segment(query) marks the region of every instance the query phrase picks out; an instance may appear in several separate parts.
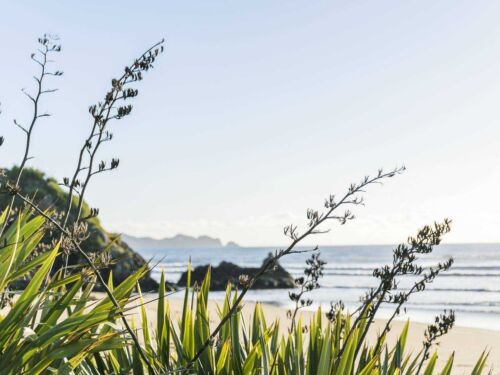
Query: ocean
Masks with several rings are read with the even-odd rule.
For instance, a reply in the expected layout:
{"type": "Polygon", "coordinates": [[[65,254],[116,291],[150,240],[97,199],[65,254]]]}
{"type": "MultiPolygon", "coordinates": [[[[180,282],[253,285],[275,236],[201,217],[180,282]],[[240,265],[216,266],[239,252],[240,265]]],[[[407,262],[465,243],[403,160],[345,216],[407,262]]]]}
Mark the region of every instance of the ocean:
{"type": "MultiPolygon", "coordinates": [[[[456,311],[456,324],[462,326],[500,330],[500,244],[444,244],[435,248],[433,253],[421,258],[421,264],[428,266],[453,256],[455,260],[453,267],[447,272],[440,275],[425,291],[413,296],[406,305],[406,313],[402,313],[398,318],[427,323],[432,322],[434,317],[445,309],[456,311]]],[[[325,262],[324,277],[319,280],[321,288],[314,291],[308,296],[315,302],[311,308],[317,308],[320,304],[326,312],[332,302],[342,301],[349,310],[354,310],[359,304],[359,300],[369,288],[377,285],[377,280],[371,275],[374,268],[391,262],[393,246],[387,245],[361,246],[330,246],[320,247],[321,257],[325,262]]],[[[181,249],[139,250],[139,253],[156,265],[152,272],[153,277],[159,281],[160,270],[164,269],[167,280],[177,282],[182,272],[186,270],[189,257],[194,266],[208,264],[217,265],[223,260],[232,262],[242,266],[255,267],[260,266],[264,258],[273,248],[258,248],[181,249]]],[[[292,306],[288,298],[288,290],[251,290],[247,295],[246,300],[270,303],[285,307],[292,306]]],[[[286,256],[279,263],[295,277],[302,275],[306,260],[311,254],[303,253],[286,256]]],[[[410,287],[415,280],[412,276],[400,280],[399,289],[404,290],[410,287]]],[[[388,317],[392,311],[389,305],[380,310],[379,318],[388,317]]],[[[223,298],[223,292],[211,292],[212,298],[223,298]]],[[[182,298],[182,293],[175,294],[170,298],[182,298]]]]}

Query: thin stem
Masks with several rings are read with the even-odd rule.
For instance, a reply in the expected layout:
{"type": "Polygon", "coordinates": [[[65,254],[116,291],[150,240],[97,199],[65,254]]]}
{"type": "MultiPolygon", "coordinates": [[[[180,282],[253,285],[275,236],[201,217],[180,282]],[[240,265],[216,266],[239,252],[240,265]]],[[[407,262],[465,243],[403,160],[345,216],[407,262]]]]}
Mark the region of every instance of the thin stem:
{"type": "Polygon", "coordinates": [[[404,296],[398,304],[390,318],[387,320],[386,325],[385,325],[383,330],[379,336],[376,343],[375,352],[378,350],[381,345],[383,336],[390,330],[390,326],[395,317],[398,315],[401,308],[403,304],[407,301],[411,294],[413,294],[418,288],[419,283],[416,283],[404,296]]]}
{"type": "Polygon", "coordinates": [[[310,279],[310,275],[309,275],[306,280],[302,283],[300,292],[298,293],[296,297],[294,310],[291,319],[291,323],[290,332],[294,332],[293,331],[295,324],[296,317],[300,308],[299,303],[301,299],[305,292],[305,287],[310,279]]]}
{"type": "MultiPolygon", "coordinates": [[[[119,117],[110,115],[115,108],[115,104],[118,100],[123,99],[124,92],[122,90],[123,86],[132,81],[130,78],[139,73],[141,68],[137,63],[146,58],[154,49],[163,44],[163,39],[149,48],[137,59],[132,63],[131,68],[127,67],[123,73],[113,86],[110,92],[111,96],[110,100],[106,99],[103,104],[98,106],[98,111],[93,114],[94,121],[89,134],[82,146],[79,152],[77,164],[75,171],[69,183],[69,188],[65,211],[61,227],[66,228],[70,217],[73,206],[73,199],[79,175],[82,171],[87,170],[87,174],[79,192],[76,214],[74,222],[77,223],[80,219],[85,193],[91,177],[95,174],[93,171],[96,154],[103,142],[111,138],[102,138],[106,132],[106,126],[109,121],[119,117]],[[88,166],[83,167],[83,163],[87,151],[89,159],[88,166]],[[92,143],[95,137],[97,138],[92,148],[92,143]]],[[[69,252],[64,257],[63,273],[65,273],[68,266],[69,256],[69,252]]]]}
{"type": "MultiPolygon", "coordinates": [[[[352,327],[356,327],[366,313],[371,304],[379,294],[381,292],[382,288],[382,284],[380,284],[378,288],[373,292],[372,292],[370,297],[362,304],[362,308],[352,325],[352,327]]],[[[350,329],[346,337],[344,338],[343,343],[344,343],[339,352],[337,355],[336,360],[337,361],[341,358],[344,351],[345,351],[346,345],[350,336],[354,330],[350,329]]],[[[360,310],[359,307],[358,310],[360,310]]]]}
{"type": "Polygon", "coordinates": [[[381,296],[378,300],[373,310],[373,312],[370,312],[370,315],[367,323],[363,333],[362,334],[359,340],[355,351],[353,361],[354,363],[360,350],[363,344],[370,327],[379,308],[382,303],[386,293],[385,290],[381,295],[381,296]]]}
{"type": "MultiPolygon", "coordinates": [[[[185,369],[190,370],[210,344],[216,337],[224,325],[237,310],[244,298],[255,282],[275,264],[282,257],[292,253],[297,244],[314,232],[317,227],[330,218],[332,213],[337,209],[345,204],[349,204],[348,199],[363,191],[366,186],[376,183],[380,180],[385,178],[392,177],[397,173],[401,173],[405,167],[386,173],[379,171],[378,175],[372,178],[366,177],[362,182],[357,185],[351,185],[348,191],[338,203],[332,204],[325,214],[318,216],[316,220],[312,222],[309,228],[303,234],[297,235],[293,229],[291,235],[293,240],[286,249],[279,252],[273,257],[268,259],[244,287],[236,300],[230,308],[227,314],[224,316],[208,338],[188,363],[185,369]]],[[[345,217],[340,221],[345,223],[345,217]]]]}
{"type": "Polygon", "coordinates": [[[422,356],[420,362],[419,360],[419,365],[417,371],[416,370],[416,375],[419,375],[421,371],[424,361],[425,363],[426,358],[428,355],[429,349],[430,351],[430,346],[425,346],[425,348],[422,356]]]}
{"type": "MultiPolygon", "coordinates": [[[[47,54],[49,53],[49,49],[48,45],[44,45],[45,50],[40,52],[43,57],[43,62],[38,62],[41,68],[40,78],[34,78],[37,83],[37,92],[34,98],[27,94],[33,103],[33,113],[30,125],[27,130],[15,121],[15,124],[21,128],[26,133],[26,139],[23,157],[16,176],[15,183],[15,187],[18,188],[22,174],[26,164],[29,159],[29,155],[31,143],[32,133],[38,118],[39,102],[40,98],[43,93],[43,81],[46,75],[47,59],[47,54]]],[[[2,236],[8,224],[14,205],[16,196],[13,195],[7,208],[6,218],[0,230],[0,236],[2,236]]]]}

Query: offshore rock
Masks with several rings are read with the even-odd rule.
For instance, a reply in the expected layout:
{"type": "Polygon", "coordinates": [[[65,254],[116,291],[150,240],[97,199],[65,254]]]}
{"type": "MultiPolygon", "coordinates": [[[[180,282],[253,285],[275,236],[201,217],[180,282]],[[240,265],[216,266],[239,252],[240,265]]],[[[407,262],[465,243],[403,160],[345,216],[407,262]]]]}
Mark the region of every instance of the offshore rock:
{"type": "MultiPolygon", "coordinates": [[[[229,282],[234,286],[242,287],[239,284],[239,279],[241,275],[247,275],[251,277],[257,273],[260,268],[248,267],[242,267],[230,262],[223,261],[217,267],[213,267],[211,271],[211,283],[210,290],[216,291],[225,290],[229,282]]],[[[254,284],[252,289],[282,289],[295,287],[294,279],[279,263],[275,263],[275,266],[262,275],[254,284]]],[[[195,268],[191,274],[191,283],[201,285],[210,265],[203,265],[195,268]]],[[[178,287],[185,287],[187,279],[187,272],[183,272],[178,283],[178,287]]],[[[268,258],[263,261],[266,262],[268,258]]]]}

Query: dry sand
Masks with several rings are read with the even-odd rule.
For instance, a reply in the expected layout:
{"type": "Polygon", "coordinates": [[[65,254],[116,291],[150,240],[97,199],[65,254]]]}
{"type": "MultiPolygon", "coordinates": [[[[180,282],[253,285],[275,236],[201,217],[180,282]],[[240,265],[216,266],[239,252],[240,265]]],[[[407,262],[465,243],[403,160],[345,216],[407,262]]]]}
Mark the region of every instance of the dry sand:
{"type": "MultiPolygon", "coordinates": [[[[454,327],[450,333],[441,339],[438,349],[438,368],[442,368],[447,358],[455,351],[454,374],[466,374],[470,372],[478,358],[485,349],[490,351],[488,366],[493,366],[494,373],[499,373],[500,367],[500,331],[489,330],[461,327],[454,327]]],[[[268,323],[278,319],[280,323],[280,329],[285,333],[290,323],[286,309],[264,303],[263,307],[268,323]]],[[[421,323],[411,323],[408,336],[407,349],[413,352],[420,351],[426,325],[421,323]]],[[[153,327],[156,323],[156,301],[152,301],[157,295],[145,295],[146,308],[149,322],[153,327]]],[[[182,310],[182,299],[169,299],[170,308],[175,322],[180,315],[182,310]]],[[[388,336],[388,343],[393,344],[405,322],[397,320],[388,336]]],[[[221,302],[212,301],[208,304],[211,322],[215,325],[218,319],[216,304],[221,302]]],[[[254,308],[254,303],[246,302],[243,309],[243,315],[247,323],[254,308]]],[[[383,319],[375,322],[374,328],[369,336],[369,340],[375,340],[377,331],[381,330],[384,324],[383,319]]],[[[305,311],[301,313],[304,320],[308,321],[312,313],[305,311]]],[[[128,312],[134,314],[139,314],[138,309],[128,312]]]]}

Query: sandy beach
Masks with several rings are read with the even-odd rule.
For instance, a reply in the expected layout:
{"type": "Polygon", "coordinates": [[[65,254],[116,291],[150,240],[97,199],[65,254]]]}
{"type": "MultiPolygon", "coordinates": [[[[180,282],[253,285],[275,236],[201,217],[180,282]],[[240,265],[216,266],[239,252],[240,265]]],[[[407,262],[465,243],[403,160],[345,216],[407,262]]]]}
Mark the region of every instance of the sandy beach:
{"type": "MultiPolygon", "coordinates": [[[[496,374],[500,368],[500,331],[461,327],[455,326],[450,333],[441,339],[438,349],[438,368],[442,367],[449,356],[455,351],[454,374],[470,373],[477,359],[486,348],[490,353],[488,364],[488,368],[492,367],[496,374]]],[[[280,320],[280,329],[285,334],[290,321],[287,317],[287,309],[268,304],[262,304],[268,324],[276,320],[280,320]]],[[[426,324],[421,323],[411,323],[407,343],[407,350],[415,352],[420,351],[426,324]]],[[[156,307],[155,294],[145,294],[144,299],[150,325],[154,327],[156,323],[156,307]]],[[[171,312],[175,320],[180,316],[182,309],[182,299],[169,299],[171,312]]],[[[388,336],[388,343],[393,344],[405,322],[397,320],[388,336]]],[[[218,320],[217,306],[221,302],[209,301],[209,308],[211,323],[216,324],[218,320]]],[[[370,341],[376,338],[376,333],[383,327],[384,321],[380,319],[374,323],[374,327],[369,336],[370,341]]],[[[246,302],[243,308],[243,315],[247,322],[254,308],[254,303],[246,302]]],[[[300,312],[304,320],[308,321],[312,313],[307,311],[300,312]]],[[[139,309],[133,309],[128,312],[137,319],[139,319],[139,309]]]]}

